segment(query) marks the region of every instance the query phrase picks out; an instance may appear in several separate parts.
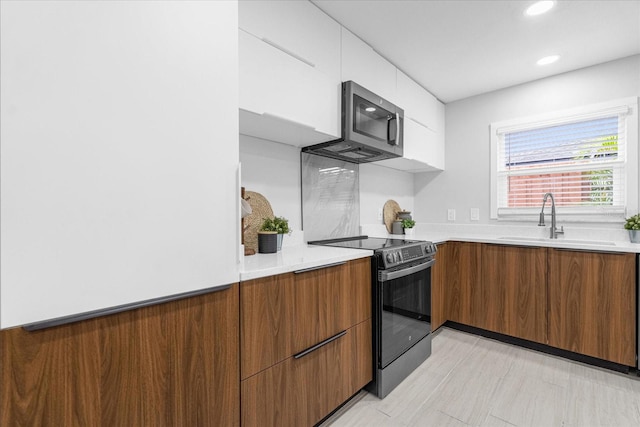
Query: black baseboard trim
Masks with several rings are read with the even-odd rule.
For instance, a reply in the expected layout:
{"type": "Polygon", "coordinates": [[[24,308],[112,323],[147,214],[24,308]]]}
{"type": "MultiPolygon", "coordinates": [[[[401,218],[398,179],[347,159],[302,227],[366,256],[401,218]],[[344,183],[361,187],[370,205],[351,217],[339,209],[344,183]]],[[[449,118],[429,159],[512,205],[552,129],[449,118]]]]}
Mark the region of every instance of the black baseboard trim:
{"type": "Polygon", "coordinates": [[[553,347],[547,345],[526,340],[482,329],[466,325],[451,321],[447,321],[444,325],[453,329],[477,335],[544,353],[556,356],[595,366],[614,371],[627,374],[636,370],[631,367],[613,362],[553,347]]]}

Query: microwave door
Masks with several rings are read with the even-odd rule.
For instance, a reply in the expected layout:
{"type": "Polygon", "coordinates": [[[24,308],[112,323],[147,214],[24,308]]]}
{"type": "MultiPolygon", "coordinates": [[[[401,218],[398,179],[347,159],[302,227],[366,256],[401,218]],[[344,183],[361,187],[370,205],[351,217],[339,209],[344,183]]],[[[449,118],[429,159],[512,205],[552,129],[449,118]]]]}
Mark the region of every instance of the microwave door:
{"type": "Polygon", "coordinates": [[[396,118],[394,114],[379,106],[354,94],[354,115],[353,128],[354,132],[361,135],[366,138],[371,138],[381,143],[389,143],[389,122],[390,118],[396,118]]]}

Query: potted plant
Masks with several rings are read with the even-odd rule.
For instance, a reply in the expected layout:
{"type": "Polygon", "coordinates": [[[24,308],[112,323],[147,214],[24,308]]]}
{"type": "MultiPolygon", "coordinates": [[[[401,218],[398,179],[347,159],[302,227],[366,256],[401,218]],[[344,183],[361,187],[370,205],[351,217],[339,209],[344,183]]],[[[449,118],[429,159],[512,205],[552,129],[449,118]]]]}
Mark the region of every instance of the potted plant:
{"type": "Polygon", "coordinates": [[[274,253],[281,250],[283,238],[284,234],[289,234],[290,232],[287,219],[283,217],[277,217],[271,218],[264,218],[259,233],[259,253],[274,253]],[[261,245],[261,241],[264,241],[265,248],[268,252],[263,251],[261,245]],[[270,243],[272,239],[275,239],[275,249],[272,249],[272,243],[270,243]]]}
{"type": "Polygon", "coordinates": [[[625,222],[624,228],[629,231],[629,235],[631,243],[640,243],[640,213],[626,219],[626,224],[625,222]]]}
{"type": "Polygon", "coordinates": [[[404,234],[408,236],[413,236],[414,232],[414,227],[416,223],[414,220],[410,219],[402,219],[402,226],[404,230],[404,234]]]}

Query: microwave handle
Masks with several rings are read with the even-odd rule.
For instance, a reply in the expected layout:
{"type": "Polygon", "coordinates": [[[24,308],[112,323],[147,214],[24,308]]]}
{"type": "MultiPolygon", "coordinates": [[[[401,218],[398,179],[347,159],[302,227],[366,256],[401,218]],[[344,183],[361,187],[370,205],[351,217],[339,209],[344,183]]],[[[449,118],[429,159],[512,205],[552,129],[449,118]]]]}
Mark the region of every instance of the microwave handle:
{"type": "Polygon", "coordinates": [[[401,125],[400,120],[400,116],[398,112],[396,112],[396,134],[395,145],[398,146],[399,144],[400,135],[401,125]]]}
{"type": "Polygon", "coordinates": [[[387,129],[387,134],[388,140],[390,137],[389,133],[390,129],[391,123],[394,119],[396,122],[396,132],[395,139],[392,141],[387,142],[391,145],[399,145],[400,130],[399,113],[395,112],[395,118],[391,119],[388,120],[387,129]]]}

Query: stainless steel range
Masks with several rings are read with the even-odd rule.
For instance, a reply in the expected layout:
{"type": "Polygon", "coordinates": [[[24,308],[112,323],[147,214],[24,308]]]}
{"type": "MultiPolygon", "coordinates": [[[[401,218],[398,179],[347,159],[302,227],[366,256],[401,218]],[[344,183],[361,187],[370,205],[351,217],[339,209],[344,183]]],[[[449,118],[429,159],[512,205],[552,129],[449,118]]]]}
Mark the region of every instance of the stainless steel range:
{"type": "Polygon", "coordinates": [[[372,264],[373,324],[373,341],[374,379],[366,389],[383,399],[431,354],[431,269],[435,262],[436,247],[432,242],[400,239],[372,238],[364,236],[350,238],[309,242],[311,244],[374,250],[372,264]]]}

